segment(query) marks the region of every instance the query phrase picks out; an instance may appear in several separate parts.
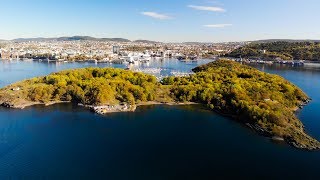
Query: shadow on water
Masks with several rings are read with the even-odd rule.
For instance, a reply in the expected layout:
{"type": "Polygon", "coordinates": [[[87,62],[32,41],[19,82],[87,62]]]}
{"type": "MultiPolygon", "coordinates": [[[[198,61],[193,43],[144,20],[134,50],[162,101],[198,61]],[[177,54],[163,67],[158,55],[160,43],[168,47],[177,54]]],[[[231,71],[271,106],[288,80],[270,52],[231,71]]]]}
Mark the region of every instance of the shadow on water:
{"type": "Polygon", "coordinates": [[[174,106],[160,105],[139,107],[135,113],[115,113],[103,116],[95,114],[84,108],[69,104],[57,104],[49,107],[36,106],[22,110],[14,110],[0,109],[0,150],[0,163],[1,175],[7,177],[16,177],[79,178],[87,177],[93,179],[104,177],[110,179],[211,179],[216,177],[253,179],[260,178],[315,178],[318,174],[317,164],[320,159],[319,153],[297,150],[289,146],[272,142],[268,139],[257,135],[241,124],[212,112],[201,105],[174,106]]]}

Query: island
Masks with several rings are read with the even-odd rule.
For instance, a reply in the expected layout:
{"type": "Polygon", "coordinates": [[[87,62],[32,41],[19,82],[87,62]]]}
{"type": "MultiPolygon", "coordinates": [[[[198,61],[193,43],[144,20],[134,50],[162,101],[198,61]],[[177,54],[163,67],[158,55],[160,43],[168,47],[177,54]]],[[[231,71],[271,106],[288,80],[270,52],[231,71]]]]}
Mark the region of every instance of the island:
{"type": "Polygon", "coordinates": [[[0,103],[2,106],[14,108],[23,108],[37,104],[52,105],[50,104],[69,102],[76,103],[82,106],[88,107],[102,114],[110,112],[125,111],[133,111],[137,104],[143,104],[170,103],[174,101],[169,96],[169,89],[163,88],[154,76],[126,70],[111,68],[84,68],[82,69],[67,70],[41,77],[37,77],[10,85],[0,90],[0,103]]]}
{"type": "Polygon", "coordinates": [[[0,89],[0,102],[1,106],[12,108],[24,108],[31,105],[40,104],[50,105],[55,103],[70,102],[87,107],[100,114],[119,112],[134,111],[138,105],[163,104],[177,105],[182,104],[200,103],[217,112],[244,124],[258,133],[276,140],[284,141],[297,148],[309,150],[320,150],[320,143],[305,132],[303,124],[296,116],[295,112],[309,102],[310,98],[299,88],[282,77],[262,72],[254,68],[226,59],[222,59],[193,69],[194,73],[183,77],[167,77],[158,82],[154,76],[120,69],[108,68],[87,68],[61,71],[47,76],[34,78],[19,82],[0,89]]]}

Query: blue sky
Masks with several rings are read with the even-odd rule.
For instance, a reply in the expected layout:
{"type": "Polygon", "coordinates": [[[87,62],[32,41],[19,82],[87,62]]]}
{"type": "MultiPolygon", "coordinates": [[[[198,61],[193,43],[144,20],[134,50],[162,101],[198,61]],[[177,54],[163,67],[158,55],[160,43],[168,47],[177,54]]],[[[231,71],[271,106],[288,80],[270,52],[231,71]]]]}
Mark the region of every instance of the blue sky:
{"type": "Polygon", "coordinates": [[[320,0],[314,0],[102,0],[0,0],[0,15],[1,19],[0,32],[0,39],[11,39],[21,37],[56,37],[61,36],[84,35],[99,37],[121,37],[133,40],[140,39],[145,39],[169,42],[182,42],[191,41],[212,42],[235,41],[277,38],[302,39],[320,39],[320,12],[320,0]]]}

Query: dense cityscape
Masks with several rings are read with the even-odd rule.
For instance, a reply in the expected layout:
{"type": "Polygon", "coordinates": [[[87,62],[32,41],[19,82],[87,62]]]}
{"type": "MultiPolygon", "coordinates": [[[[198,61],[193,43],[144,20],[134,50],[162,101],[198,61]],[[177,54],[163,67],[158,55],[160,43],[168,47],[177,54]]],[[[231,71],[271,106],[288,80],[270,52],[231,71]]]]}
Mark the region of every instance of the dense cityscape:
{"type": "Polygon", "coordinates": [[[204,58],[214,58],[220,55],[228,53],[246,43],[166,43],[147,41],[139,40],[141,41],[131,41],[127,40],[117,41],[109,41],[89,40],[79,37],[75,40],[70,38],[65,40],[21,40],[5,41],[0,44],[0,58],[7,60],[13,59],[28,60],[53,61],[84,61],[107,62],[119,63],[141,61],[148,61],[151,57],[160,58],[177,58],[181,60],[187,59],[192,60],[204,58]]]}

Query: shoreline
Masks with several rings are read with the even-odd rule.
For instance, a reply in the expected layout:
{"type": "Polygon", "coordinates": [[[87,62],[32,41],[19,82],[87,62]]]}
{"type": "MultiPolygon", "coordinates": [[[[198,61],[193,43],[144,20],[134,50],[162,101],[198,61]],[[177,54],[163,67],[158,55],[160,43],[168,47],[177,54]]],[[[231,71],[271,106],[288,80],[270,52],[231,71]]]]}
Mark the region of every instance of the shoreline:
{"type": "Polygon", "coordinates": [[[29,106],[38,105],[42,105],[47,106],[59,103],[71,103],[68,101],[59,101],[67,99],[72,101],[74,107],[78,101],[86,103],[77,105],[85,107],[98,114],[104,114],[120,112],[134,112],[138,106],[159,105],[181,105],[200,104],[207,105],[208,109],[212,110],[223,116],[227,116],[248,126],[259,134],[279,140],[282,138],[289,144],[297,148],[311,150],[320,149],[320,143],[306,133],[303,124],[297,117],[295,113],[298,109],[302,109],[310,100],[308,96],[300,89],[290,82],[279,76],[268,74],[247,66],[227,60],[220,60],[193,69],[194,75],[184,78],[165,78],[162,83],[156,82],[156,79],[150,75],[136,73],[129,71],[113,69],[89,68],[65,71],[16,83],[3,88],[0,94],[0,105],[9,108],[16,108],[23,109],[29,106]],[[232,72],[209,82],[204,81],[203,79],[212,79],[213,76],[222,72],[217,70],[217,67],[232,72]],[[263,97],[258,93],[247,93],[246,88],[247,82],[253,84],[251,88],[256,87],[256,89],[266,93],[263,97]],[[59,82],[67,82],[74,85],[70,87],[65,85],[60,93],[59,82]],[[111,81],[113,74],[125,74],[118,78],[116,82],[111,81]],[[228,80],[236,80],[234,89],[229,89],[231,84],[228,80]],[[95,77],[99,85],[93,84],[91,78],[95,77]],[[262,86],[267,83],[271,83],[269,89],[262,86]],[[222,90],[216,89],[214,84],[221,86],[222,90]],[[109,75],[108,78],[103,78],[105,73],[109,75]],[[73,78],[74,73],[79,80],[73,78]],[[84,88],[83,84],[91,84],[84,88]],[[110,88],[114,89],[109,95],[110,88]],[[103,84],[112,84],[108,86],[103,86],[103,84]],[[132,77],[138,76],[138,80],[132,77]],[[271,79],[271,82],[264,79],[271,79]],[[120,89],[117,88],[119,82],[120,89]],[[242,99],[242,94],[246,97],[242,99]],[[292,98],[286,99],[287,96],[292,98]]]}
{"type": "MultiPolygon", "coordinates": [[[[99,115],[104,115],[113,113],[128,112],[135,112],[136,108],[141,106],[162,105],[174,106],[191,105],[198,105],[203,103],[189,102],[164,102],[151,101],[147,102],[141,102],[134,105],[131,105],[127,103],[120,103],[116,105],[101,105],[103,106],[85,105],[80,103],[76,104],[81,107],[84,107],[99,115]]],[[[304,149],[310,151],[315,151],[320,149],[320,147],[315,144],[310,146],[305,146],[301,144],[293,139],[289,137],[282,137],[278,136],[271,132],[261,127],[260,125],[242,121],[241,123],[258,134],[259,134],[274,141],[283,141],[299,149],[304,149]]],[[[49,106],[57,104],[72,103],[71,101],[53,101],[48,103],[34,102],[25,102],[24,104],[16,105],[3,102],[0,106],[7,108],[19,109],[23,109],[27,107],[31,107],[37,105],[49,106]]],[[[216,110],[212,111],[219,114],[222,116],[230,118],[233,120],[237,119],[237,115],[220,112],[216,110]]],[[[300,106],[293,109],[294,114],[301,109],[309,103],[311,99],[306,102],[301,102],[300,106]]],[[[299,135],[306,137],[305,138],[309,139],[309,136],[304,133],[299,135]]]]}
{"type": "Polygon", "coordinates": [[[187,105],[193,105],[200,104],[202,103],[188,102],[162,102],[152,101],[148,101],[150,102],[145,102],[136,104],[137,107],[141,106],[156,105],[167,105],[172,106],[187,105]]]}
{"type": "Polygon", "coordinates": [[[28,107],[31,107],[37,105],[50,106],[56,104],[71,103],[71,101],[54,101],[46,103],[40,102],[28,102],[24,104],[14,105],[16,104],[11,104],[7,102],[4,102],[0,104],[0,106],[7,108],[18,109],[24,109],[28,107]]]}
{"type": "MultiPolygon", "coordinates": [[[[11,104],[7,102],[2,102],[0,105],[2,107],[14,109],[25,109],[25,108],[34,106],[38,105],[49,106],[57,104],[69,103],[73,103],[70,101],[52,101],[47,103],[39,102],[28,102],[21,104],[17,105],[15,104],[11,104]]],[[[188,102],[161,102],[153,101],[149,101],[147,102],[141,102],[134,105],[130,105],[130,106],[135,107],[145,106],[156,105],[166,105],[170,106],[189,105],[193,105],[200,104],[202,103],[188,102]]],[[[95,108],[105,108],[109,107],[109,108],[122,106],[129,105],[128,103],[121,103],[113,105],[85,105],[80,103],[76,104],[81,107],[85,107],[90,109],[95,108]]],[[[107,110],[109,111],[102,114],[106,114],[111,113],[135,111],[135,108],[127,111],[125,110],[121,110],[113,109],[107,110]]]]}

